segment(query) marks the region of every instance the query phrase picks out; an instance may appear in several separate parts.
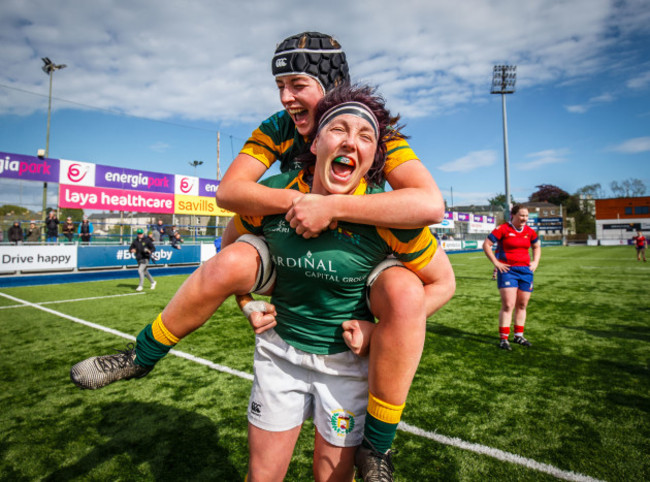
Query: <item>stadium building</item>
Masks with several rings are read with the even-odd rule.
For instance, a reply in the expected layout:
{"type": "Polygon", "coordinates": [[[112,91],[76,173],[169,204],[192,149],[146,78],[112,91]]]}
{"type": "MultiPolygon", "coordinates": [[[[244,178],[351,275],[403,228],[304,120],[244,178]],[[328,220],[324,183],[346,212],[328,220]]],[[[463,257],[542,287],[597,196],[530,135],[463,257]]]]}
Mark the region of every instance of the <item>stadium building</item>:
{"type": "Polygon", "coordinates": [[[635,197],[600,199],[596,200],[596,242],[602,245],[625,245],[631,243],[631,239],[638,229],[645,233],[650,232],[650,197],[635,197]]]}

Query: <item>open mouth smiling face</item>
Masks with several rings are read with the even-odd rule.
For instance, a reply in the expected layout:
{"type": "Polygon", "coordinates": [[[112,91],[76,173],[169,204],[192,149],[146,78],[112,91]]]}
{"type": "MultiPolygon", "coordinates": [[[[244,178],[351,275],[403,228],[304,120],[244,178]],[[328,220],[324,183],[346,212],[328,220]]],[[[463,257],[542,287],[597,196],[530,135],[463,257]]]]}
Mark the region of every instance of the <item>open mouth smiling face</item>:
{"type": "Polygon", "coordinates": [[[342,182],[346,182],[353,174],[357,164],[355,160],[349,157],[345,156],[337,156],[331,161],[331,165],[330,169],[331,173],[331,176],[341,181],[342,182]]]}
{"type": "Polygon", "coordinates": [[[359,117],[352,115],[340,115],[322,128],[311,146],[312,152],[317,156],[314,178],[313,192],[319,194],[348,194],[353,192],[358,186],[373,164],[377,143],[372,126],[367,122],[359,117]]]}
{"type": "Polygon", "coordinates": [[[323,91],[318,82],[314,79],[306,75],[284,75],[276,78],[276,84],[278,88],[282,104],[293,120],[297,130],[302,135],[308,135],[311,131],[313,127],[316,107],[319,101],[324,95],[323,91]]]}

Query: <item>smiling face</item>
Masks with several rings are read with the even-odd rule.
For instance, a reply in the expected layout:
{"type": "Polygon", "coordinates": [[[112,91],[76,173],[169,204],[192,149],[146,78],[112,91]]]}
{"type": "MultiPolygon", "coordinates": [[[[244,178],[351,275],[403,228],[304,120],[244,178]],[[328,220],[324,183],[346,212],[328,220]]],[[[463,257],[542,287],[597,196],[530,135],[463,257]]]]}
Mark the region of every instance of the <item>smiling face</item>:
{"type": "Polygon", "coordinates": [[[351,194],[372,166],[377,148],[377,138],[372,125],[361,117],[348,114],[344,114],[336,117],[322,127],[311,145],[311,152],[316,155],[316,162],[312,192],[316,194],[351,194]]]}
{"type": "Polygon", "coordinates": [[[528,221],[529,213],[528,209],[524,208],[520,208],[517,213],[512,215],[511,222],[517,229],[521,229],[528,221]]]}
{"type": "Polygon", "coordinates": [[[279,90],[281,103],[290,115],[299,133],[304,136],[308,135],[315,126],[315,112],[317,104],[324,95],[323,91],[319,83],[314,79],[306,75],[288,75],[276,77],[276,83],[279,90]]]}

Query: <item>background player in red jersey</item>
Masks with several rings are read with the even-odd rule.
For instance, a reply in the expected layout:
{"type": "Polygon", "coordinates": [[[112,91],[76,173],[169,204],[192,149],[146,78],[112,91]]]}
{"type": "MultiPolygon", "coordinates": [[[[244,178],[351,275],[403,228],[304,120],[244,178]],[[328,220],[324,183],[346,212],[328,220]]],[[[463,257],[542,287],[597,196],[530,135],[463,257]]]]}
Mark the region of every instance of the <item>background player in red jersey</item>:
{"type": "Polygon", "coordinates": [[[500,349],[512,350],[508,341],[513,313],[515,314],[515,331],[514,342],[528,347],[532,345],[523,335],[526,318],[526,310],[533,288],[533,273],[537,269],[541,255],[541,246],[536,232],[526,224],[528,219],[528,209],[519,205],[514,205],[511,210],[511,221],[501,225],[490,233],[483,244],[483,250],[498,271],[497,280],[502,302],[499,317],[500,349]],[[491,248],[497,243],[496,255],[491,248]],[[532,247],[533,257],[531,262],[529,251],[532,247]]]}
{"type": "Polygon", "coordinates": [[[642,258],[645,263],[646,261],[646,257],[645,253],[647,244],[647,241],[640,230],[638,230],[637,235],[633,237],[637,253],[637,261],[641,261],[642,258]]]}

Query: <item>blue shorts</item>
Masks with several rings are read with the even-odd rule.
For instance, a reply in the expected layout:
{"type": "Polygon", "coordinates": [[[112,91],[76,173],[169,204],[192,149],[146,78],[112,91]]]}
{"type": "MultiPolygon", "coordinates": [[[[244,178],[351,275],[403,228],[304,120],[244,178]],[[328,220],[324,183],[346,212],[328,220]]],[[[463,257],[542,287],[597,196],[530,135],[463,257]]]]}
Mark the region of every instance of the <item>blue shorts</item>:
{"type": "Polygon", "coordinates": [[[522,291],[529,292],[533,292],[533,271],[527,266],[511,266],[508,272],[497,272],[497,284],[499,289],[504,288],[517,288],[522,291]]]}

